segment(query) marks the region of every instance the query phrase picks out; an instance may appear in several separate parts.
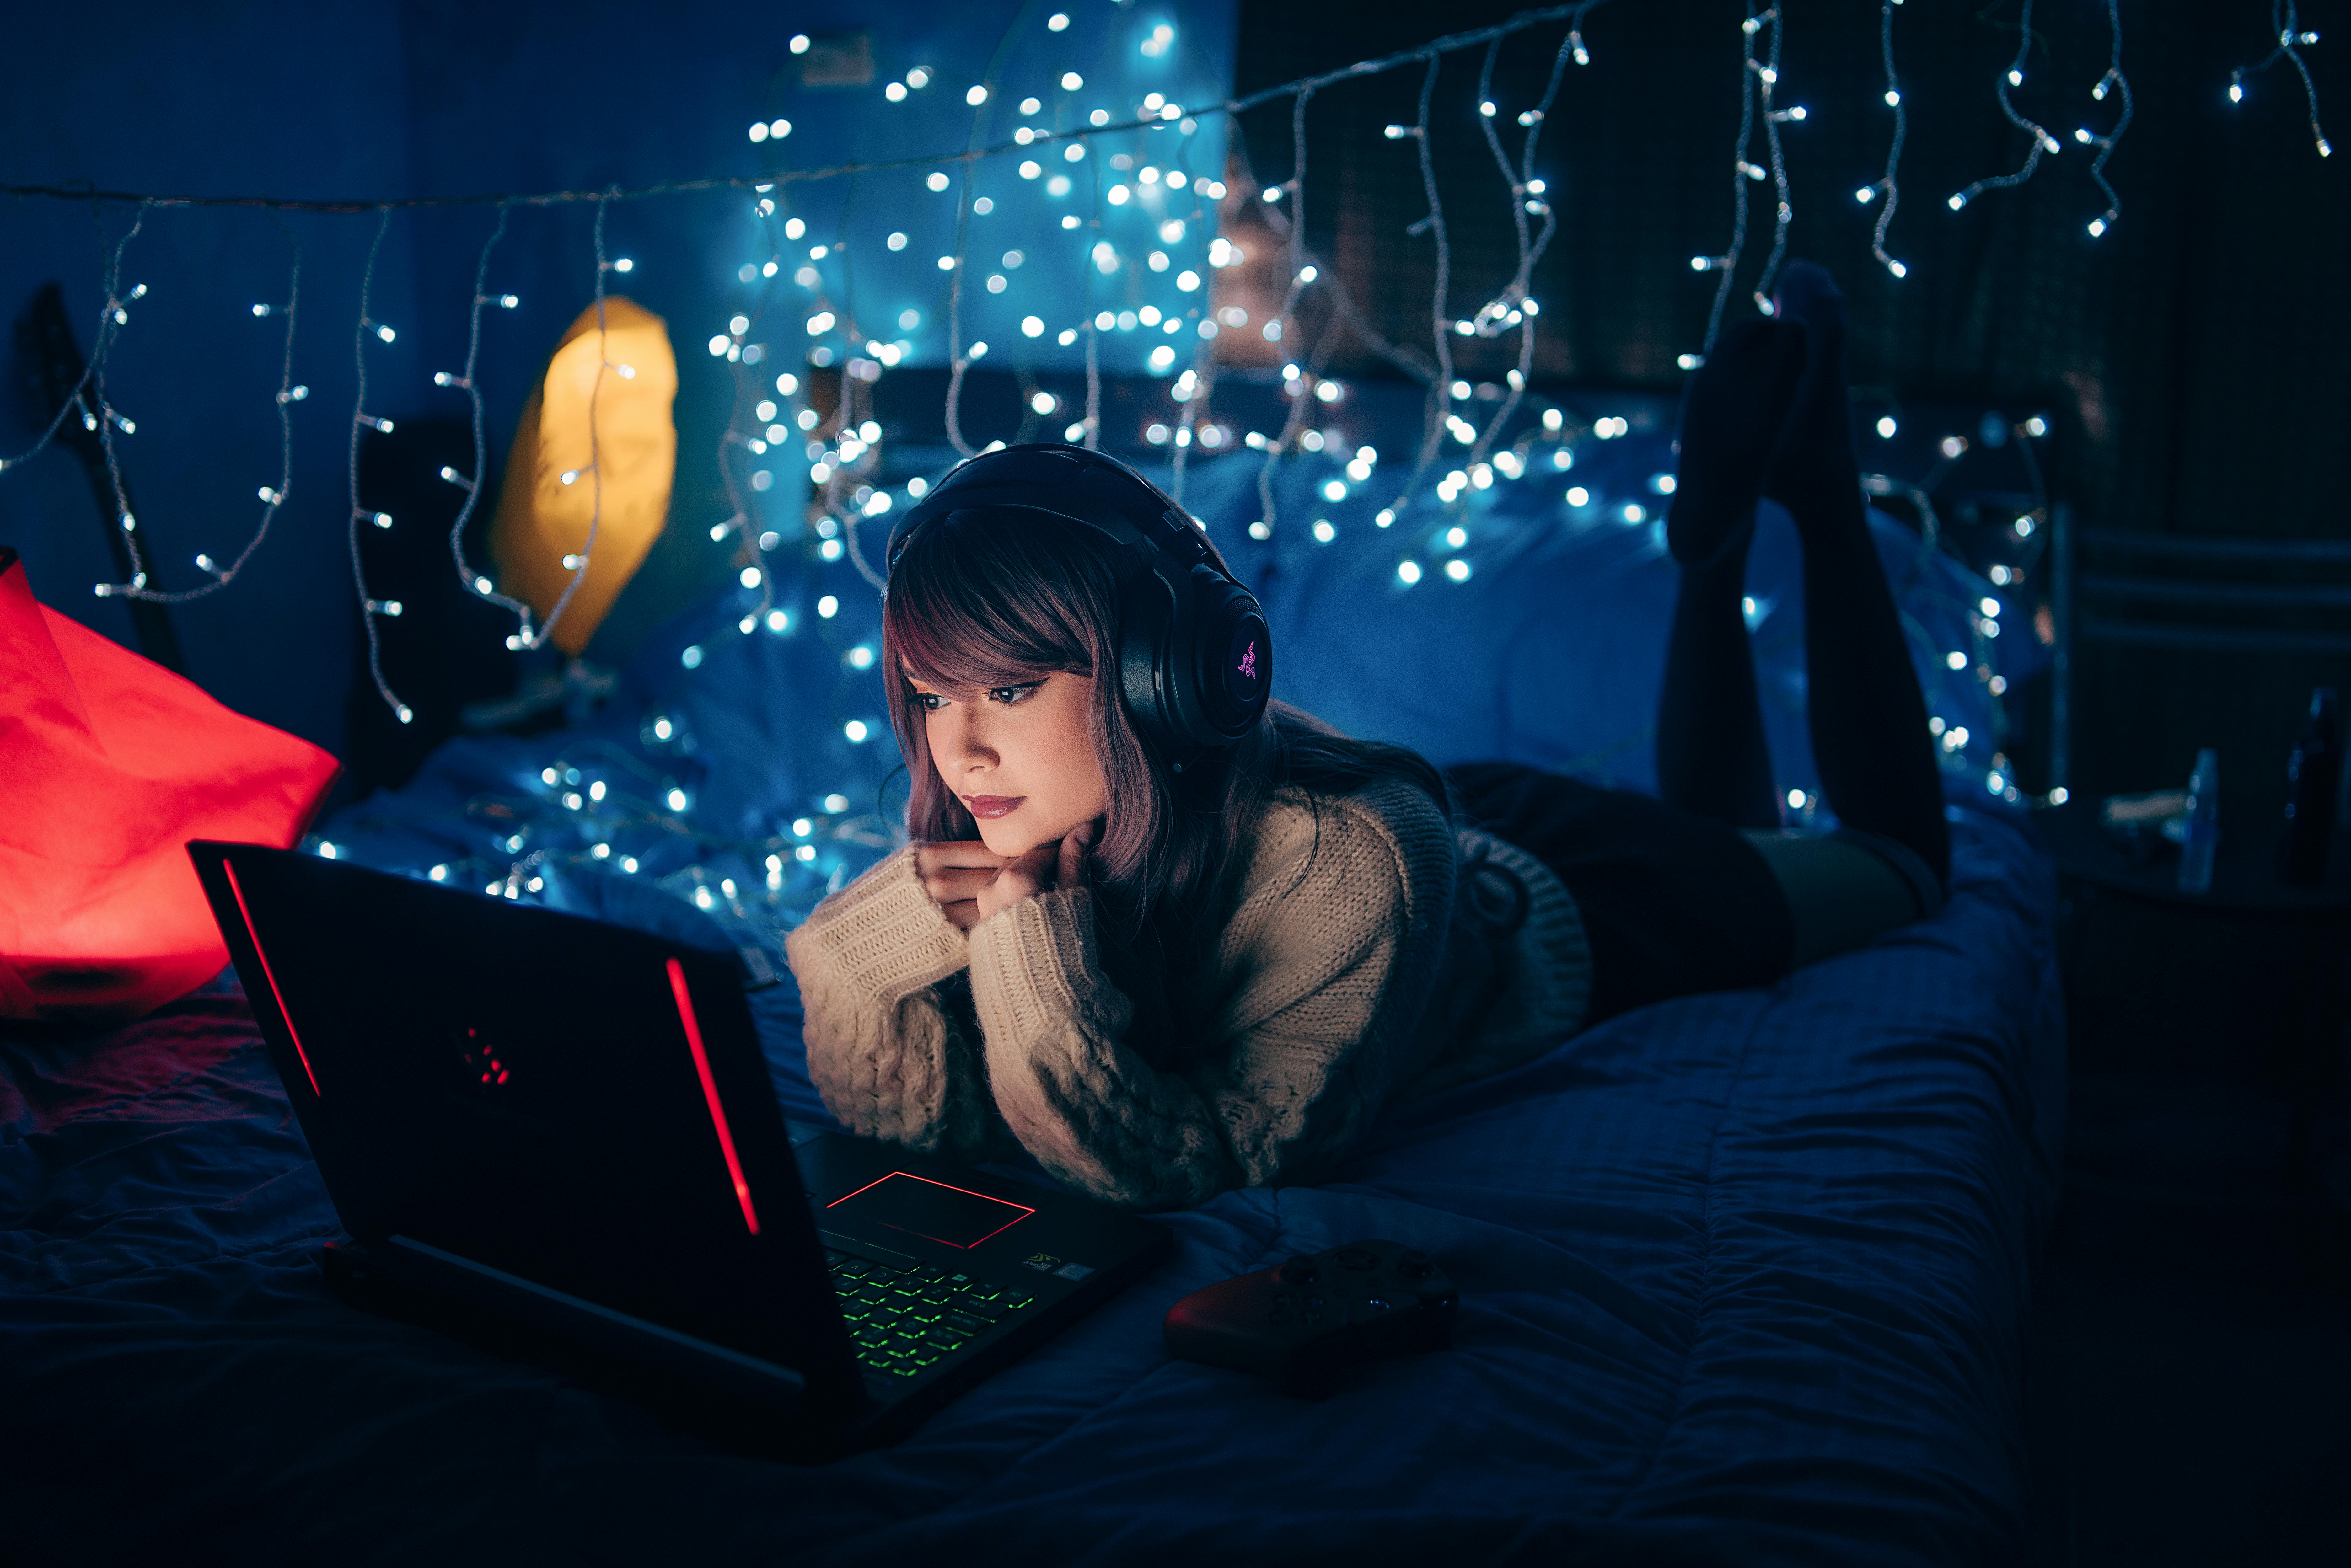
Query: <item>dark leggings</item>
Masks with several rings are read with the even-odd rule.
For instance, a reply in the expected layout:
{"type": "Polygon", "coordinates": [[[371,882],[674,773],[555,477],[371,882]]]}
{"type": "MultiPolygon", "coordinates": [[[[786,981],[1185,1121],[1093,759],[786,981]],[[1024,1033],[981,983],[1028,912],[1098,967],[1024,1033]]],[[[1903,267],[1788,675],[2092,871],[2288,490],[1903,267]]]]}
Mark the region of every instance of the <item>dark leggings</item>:
{"type": "MultiPolygon", "coordinates": [[[[1740,542],[1725,557],[1682,570],[1657,718],[1659,799],[1604,789],[1512,763],[1471,763],[1450,771],[1465,819],[1533,853],[1562,879],[1582,914],[1595,961],[1591,1022],[1674,996],[1770,984],[1795,967],[1855,946],[1938,908],[1949,876],[1948,829],[1924,706],[1844,443],[1830,442],[1829,477],[1784,496],[1803,542],[1810,729],[1825,799],[1844,826],[1828,836],[1782,834],[1742,609],[1746,528],[1753,507],[1722,532],[1740,542]]],[[[1838,411],[1844,408],[1843,364],[1823,359],[1838,411]]]]}

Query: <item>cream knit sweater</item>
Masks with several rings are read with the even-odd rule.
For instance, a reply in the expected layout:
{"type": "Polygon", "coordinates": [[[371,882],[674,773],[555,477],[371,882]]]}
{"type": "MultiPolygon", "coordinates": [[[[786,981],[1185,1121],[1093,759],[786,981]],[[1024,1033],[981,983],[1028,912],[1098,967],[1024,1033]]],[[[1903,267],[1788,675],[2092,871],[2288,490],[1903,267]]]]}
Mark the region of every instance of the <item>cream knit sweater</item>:
{"type": "Polygon", "coordinates": [[[923,891],[909,846],[822,902],[787,946],[803,995],[810,1073],[829,1109],[852,1132],[975,1158],[1006,1151],[1006,1132],[1058,1176],[1107,1201],[1145,1208],[1193,1204],[1228,1187],[1308,1182],[1338,1162],[1386,1100],[1463,1082],[1539,1055],[1581,1024],[1590,992],[1591,954],[1573,900],[1552,873],[1526,853],[1478,831],[1453,831],[1427,796],[1403,781],[1384,781],[1345,797],[1281,790],[1260,815],[1230,907],[1202,973],[1161,977],[1132,963],[1105,966],[1089,889],[1052,889],[1004,909],[965,933],[923,891]],[[1134,997],[1112,978],[1113,966],[1129,974],[1134,997]]]}

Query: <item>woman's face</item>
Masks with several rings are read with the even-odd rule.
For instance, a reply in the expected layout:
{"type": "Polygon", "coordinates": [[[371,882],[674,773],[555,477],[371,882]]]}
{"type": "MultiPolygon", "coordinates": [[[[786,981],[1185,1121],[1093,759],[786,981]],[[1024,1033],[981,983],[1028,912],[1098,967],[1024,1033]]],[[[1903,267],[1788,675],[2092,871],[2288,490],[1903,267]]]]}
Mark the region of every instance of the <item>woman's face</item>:
{"type": "Polygon", "coordinates": [[[1107,784],[1089,737],[1094,683],[1092,677],[1059,671],[1034,683],[949,694],[908,676],[924,716],[931,760],[942,781],[970,810],[990,852],[1009,858],[1061,838],[1075,828],[1106,814],[1107,784]]]}

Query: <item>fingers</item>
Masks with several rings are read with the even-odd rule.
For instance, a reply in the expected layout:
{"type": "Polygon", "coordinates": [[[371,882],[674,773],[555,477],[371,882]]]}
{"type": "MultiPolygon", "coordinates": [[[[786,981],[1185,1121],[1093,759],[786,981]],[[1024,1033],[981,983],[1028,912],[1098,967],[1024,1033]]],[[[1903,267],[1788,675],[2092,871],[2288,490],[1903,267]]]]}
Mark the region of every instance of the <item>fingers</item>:
{"type": "Polygon", "coordinates": [[[1005,858],[989,850],[984,841],[923,841],[915,847],[915,862],[918,874],[927,876],[946,869],[985,868],[991,871],[1002,864],[1005,858]]]}
{"type": "Polygon", "coordinates": [[[972,899],[999,873],[994,869],[953,869],[921,877],[921,884],[927,894],[942,904],[972,899]]]}
{"type": "Polygon", "coordinates": [[[976,902],[982,920],[1041,891],[1043,880],[1052,863],[1057,846],[1050,842],[1036,847],[1008,862],[987,886],[979,891],[976,902]]]}
{"type": "Polygon", "coordinates": [[[926,841],[916,845],[914,861],[917,876],[927,895],[943,905],[973,900],[1007,862],[978,841],[926,841]]]}
{"type": "Polygon", "coordinates": [[[1098,834],[1098,822],[1083,823],[1059,841],[1043,843],[1010,859],[997,854],[979,841],[928,841],[917,844],[914,858],[918,880],[925,892],[958,928],[967,930],[988,916],[1050,886],[1071,887],[1082,884],[1087,851],[1098,834]]]}
{"type": "Polygon", "coordinates": [[[1057,859],[1055,885],[1065,888],[1081,885],[1087,852],[1095,835],[1095,824],[1090,821],[1078,827],[1061,841],[1057,859]]]}
{"type": "Polygon", "coordinates": [[[1017,896],[1027,896],[1045,887],[1055,864],[1057,844],[1050,841],[1032,848],[1006,864],[996,879],[998,883],[1015,882],[1024,884],[1024,890],[1017,896]]]}

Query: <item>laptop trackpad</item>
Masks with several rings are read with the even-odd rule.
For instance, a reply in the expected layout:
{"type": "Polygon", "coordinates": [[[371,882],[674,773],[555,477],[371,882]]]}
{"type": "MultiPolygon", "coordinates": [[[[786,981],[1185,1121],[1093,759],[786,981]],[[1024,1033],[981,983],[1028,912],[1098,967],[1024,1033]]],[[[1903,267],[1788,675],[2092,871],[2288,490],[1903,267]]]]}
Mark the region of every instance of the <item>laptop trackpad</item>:
{"type": "Polygon", "coordinates": [[[970,1249],[1036,1213],[1031,1207],[897,1170],[827,1206],[826,1214],[862,1224],[905,1231],[956,1249],[970,1249]]]}

